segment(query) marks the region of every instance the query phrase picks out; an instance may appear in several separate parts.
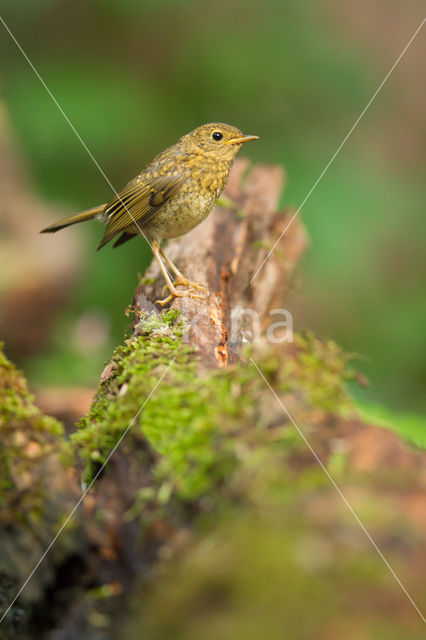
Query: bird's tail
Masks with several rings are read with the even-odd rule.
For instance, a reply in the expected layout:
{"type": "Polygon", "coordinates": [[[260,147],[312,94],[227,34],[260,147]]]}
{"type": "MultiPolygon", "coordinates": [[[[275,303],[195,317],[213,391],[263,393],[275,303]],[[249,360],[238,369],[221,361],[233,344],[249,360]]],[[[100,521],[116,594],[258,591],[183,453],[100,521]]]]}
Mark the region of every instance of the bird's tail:
{"type": "Polygon", "coordinates": [[[55,232],[65,227],[95,218],[97,215],[102,214],[104,210],[106,205],[104,204],[90,209],[89,209],[75,215],[67,217],[43,229],[42,229],[40,233],[48,233],[55,232]]]}

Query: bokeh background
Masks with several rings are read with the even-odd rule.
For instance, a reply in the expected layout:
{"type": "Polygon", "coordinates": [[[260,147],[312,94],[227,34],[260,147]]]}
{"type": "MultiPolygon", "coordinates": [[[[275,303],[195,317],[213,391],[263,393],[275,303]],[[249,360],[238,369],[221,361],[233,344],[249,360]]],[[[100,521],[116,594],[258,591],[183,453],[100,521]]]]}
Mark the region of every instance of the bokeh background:
{"type": "MultiPolygon", "coordinates": [[[[198,124],[218,120],[235,124],[246,132],[258,134],[262,141],[243,150],[254,162],[280,163],[286,167],[288,182],[281,203],[297,208],[421,21],[424,4],[416,0],[326,0],[319,2],[304,0],[218,0],[214,2],[155,0],[3,0],[1,14],[111,183],[118,189],[137,173],[152,156],[198,124]]],[[[424,387],[426,372],[424,329],[425,311],[424,193],[425,87],[422,77],[425,49],[423,28],[300,213],[312,241],[301,267],[298,284],[285,306],[293,313],[295,330],[309,329],[337,340],[347,350],[364,356],[359,366],[370,380],[370,388],[354,390],[362,403],[383,404],[397,412],[420,413],[426,409],[424,387]]],[[[108,246],[101,253],[95,251],[103,229],[94,222],[53,236],[37,237],[37,251],[25,261],[24,281],[30,282],[37,270],[37,255],[47,255],[54,243],[62,249],[51,257],[50,271],[56,273],[66,243],[73,243],[74,277],[63,281],[63,297],[50,310],[50,332],[28,349],[6,343],[6,350],[19,364],[35,388],[96,384],[104,362],[129,325],[124,310],[131,301],[138,276],[152,259],[144,241],[133,241],[115,252],[108,246]]],[[[49,207],[40,227],[63,215],[109,200],[112,190],[4,28],[0,25],[0,103],[12,145],[38,198],[49,207]]],[[[27,252],[9,221],[19,217],[19,210],[3,201],[0,212],[3,253],[7,258],[0,281],[4,292],[13,260],[21,263],[27,252]],[[13,236],[15,250],[4,253],[13,236]]],[[[30,207],[20,228],[27,247],[38,227],[30,207]]],[[[33,324],[39,322],[35,307],[33,324]]]]}

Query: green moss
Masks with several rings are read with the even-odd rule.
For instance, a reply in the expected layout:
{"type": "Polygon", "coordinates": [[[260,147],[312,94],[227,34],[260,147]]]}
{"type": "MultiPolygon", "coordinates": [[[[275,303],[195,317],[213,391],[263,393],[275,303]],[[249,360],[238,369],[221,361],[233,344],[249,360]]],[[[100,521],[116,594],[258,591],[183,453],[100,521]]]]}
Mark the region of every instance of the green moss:
{"type": "Polygon", "coordinates": [[[142,286],[154,285],[157,280],[157,278],[155,277],[150,277],[140,276],[139,279],[139,285],[142,286]]]}
{"type": "Polygon", "coordinates": [[[303,389],[310,404],[328,411],[341,412],[348,408],[352,404],[343,382],[351,375],[348,364],[352,356],[347,355],[332,339],[324,341],[316,338],[310,333],[295,336],[295,343],[299,351],[299,357],[293,361],[294,368],[292,375],[296,377],[299,388],[303,389]]]}
{"type": "Polygon", "coordinates": [[[58,439],[63,433],[62,425],[56,420],[41,413],[34,403],[34,397],[29,393],[26,381],[18,370],[5,356],[0,342],[0,433],[1,437],[0,458],[0,509],[3,521],[20,517],[27,519],[31,515],[36,515],[39,511],[43,497],[37,486],[37,474],[32,473],[34,467],[41,465],[44,460],[58,444],[58,439]],[[13,504],[14,515],[10,512],[13,504]],[[19,504],[21,509],[16,508],[19,504]]]}
{"type": "MultiPolygon", "coordinates": [[[[266,406],[259,401],[265,394],[265,384],[254,367],[243,364],[199,376],[196,369],[196,352],[182,342],[183,325],[176,313],[168,311],[160,316],[155,313],[140,317],[133,337],[115,351],[108,366],[109,374],[102,384],[89,414],[80,422],[78,430],[72,437],[73,444],[86,463],[86,481],[90,481],[96,468],[105,461],[110,451],[128,428],[123,446],[129,446],[142,435],[152,450],[160,454],[150,468],[154,487],[144,487],[139,497],[140,502],[154,498],[158,503],[166,503],[171,494],[186,499],[198,498],[230,477],[243,458],[263,446],[269,448],[271,439],[267,423],[276,417],[270,415],[269,395],[266,406]]],[[[295,392],[300,395],[301,406],[336,412],[350,405],[343,383],[346,359],[334,343],[321,343],[311,338],[298,337],[288,354],[274,350],[262,355],[261,367],[273,386],[278,382],[278,389],[295,392]]],[[[299,444],[284,428],[273,439],[290,450],[299,444]]],[[[282,414],[282,426],[287,418],[282,414]]]]}
{"type": "Polygon", "coordinates": [[[215,376],[215,382],[199,379],[195,369],[194,350],[182,343],[183,326],[174,312],[166,312],[160,317],[155,314],[147,315],[140,319],[133,337],[115,351],[110,363],[112,374],[103,382],[89,415],[80,422],[78,431],[72,439],[80,454],[89,465],[89,478],[92,471],[89,463],[105,461],[107,455],[130,424],[134,421],[126,437],[130,440],[142,433],[152,449],[162,455],[152,472],[160,488],[166,480],[171,480],[175,492],[185,497],[200,495],[223,476],[231,463],[232,453],[226,439],[219,440],[220,431],[218,415],[238,416],[238,407],[230,400],[230,377],[215,376]],[[157,385],[164,374],[166,379],[157,385]]]}
{"type": "Polygon", "coordinates": [[[303,334],[295,334],[293,343],[286,345],[285,350],[269,350],[263,358],[262,370],[276,390],[295,393],[299,396],[301,403],[306,402],[310,407],[338,414],[344,414],[354,406],[345,385],[345,381],[352,378],[354,374],[348,363],[355,357],[345,353],[334,341],[316,339],[312,333],[307,332],[303,334]]]}

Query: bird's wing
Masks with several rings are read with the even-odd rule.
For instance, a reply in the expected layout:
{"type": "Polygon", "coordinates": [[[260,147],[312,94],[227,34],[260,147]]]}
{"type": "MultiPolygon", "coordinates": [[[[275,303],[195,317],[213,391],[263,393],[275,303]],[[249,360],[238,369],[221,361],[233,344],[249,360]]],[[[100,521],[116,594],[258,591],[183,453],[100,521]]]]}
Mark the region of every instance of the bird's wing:
{"type": "Polygon", "coordinates": [[[138,235],[137,233],[123,232],[119,238],[117,239],[113,245],[113,249],[118,247],[137,236],[138,235]]]}
{"type": "Polygon", "coordinates": [[[145,181],[144,176],[139,176],[128,183],[106,207],[104,211],[107,224],[105,234],[98,248],[102,247],[114,237],[133,225],[142,227],[164,205],[183,183],[185,178],[184,174],[170,175],[149,176],[145,181]]]}

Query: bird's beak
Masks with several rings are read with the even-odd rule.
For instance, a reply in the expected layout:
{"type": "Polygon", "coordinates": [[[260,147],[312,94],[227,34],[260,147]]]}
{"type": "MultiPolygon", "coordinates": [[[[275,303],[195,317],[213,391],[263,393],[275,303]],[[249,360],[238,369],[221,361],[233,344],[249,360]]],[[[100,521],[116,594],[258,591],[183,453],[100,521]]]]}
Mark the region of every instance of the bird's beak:
{"type": "Polygon", "coordinates": [[[258,136],[252,135],[243,135],[245,136],[234,138],[232,138],[225,142],[226,145],[235,144],[242,144],[251,141],[258,140],[259,138],[258,136]]]}

